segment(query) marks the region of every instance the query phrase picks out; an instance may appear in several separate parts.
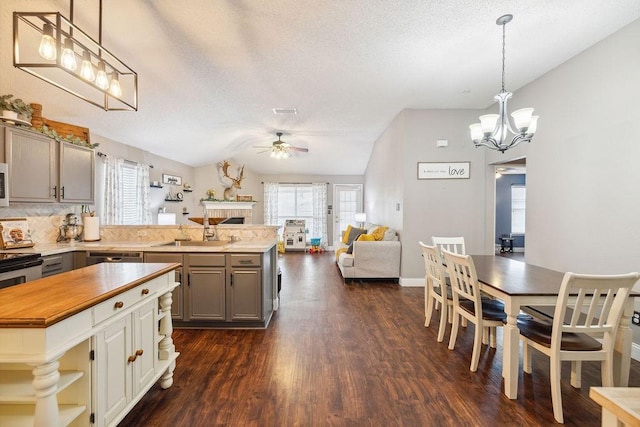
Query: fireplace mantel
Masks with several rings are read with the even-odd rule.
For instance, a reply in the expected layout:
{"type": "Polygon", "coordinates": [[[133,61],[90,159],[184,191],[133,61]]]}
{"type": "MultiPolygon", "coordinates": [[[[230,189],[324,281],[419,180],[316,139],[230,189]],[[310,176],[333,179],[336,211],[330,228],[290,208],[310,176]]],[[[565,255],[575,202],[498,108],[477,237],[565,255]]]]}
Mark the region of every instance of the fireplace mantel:
{"type": "Polygon", "coordinates": [[[229,209],[237,210],[243,210],[241,209],[249,210],[253,209],[256,202],[247,202],[225,201],[208,201],[204,200],[200,202],[206,210],[231,210],[229,209]]]}

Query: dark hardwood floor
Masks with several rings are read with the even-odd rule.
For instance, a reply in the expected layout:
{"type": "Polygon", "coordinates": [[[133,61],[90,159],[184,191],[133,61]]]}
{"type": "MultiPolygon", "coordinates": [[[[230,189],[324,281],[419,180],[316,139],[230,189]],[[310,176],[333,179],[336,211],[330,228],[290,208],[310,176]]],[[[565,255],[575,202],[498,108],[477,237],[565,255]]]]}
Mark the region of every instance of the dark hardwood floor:
{"type": "MultiPolygon", "coordinates": [[[[474,326],[461,329],[455,350],[448,350],[447,345],[436,341],[438,318],[435,314],[430,328],[424,328],[424,288],[404,288],[389,282],[343,282],[331,253],[313,254],[288,253],[279,259],[283,274],[281,306],[267,330],[174,330],[174,341],[181,354],[177,361],[173,387],[163,391],[156,384],[120,425],[126,426],[545,426],[554,424],[550,394],[548,358],[535,355],[533,375],[520,374],[518,400],[508,400],[502,392],[501,349],[491,350],[484,347],[477,373],[469,371],[474,326]]],[[[563,365],[562,393],[565,423],[569,426],[600,426],[600,407],[588,397],[589,387],[600,385],[600,365],[584,362],[582,389],[573,389],[569,382],[569,364],[563,365]]],[[[630,385],[640,387],[640,362],[632,361],[630,385]]]]}

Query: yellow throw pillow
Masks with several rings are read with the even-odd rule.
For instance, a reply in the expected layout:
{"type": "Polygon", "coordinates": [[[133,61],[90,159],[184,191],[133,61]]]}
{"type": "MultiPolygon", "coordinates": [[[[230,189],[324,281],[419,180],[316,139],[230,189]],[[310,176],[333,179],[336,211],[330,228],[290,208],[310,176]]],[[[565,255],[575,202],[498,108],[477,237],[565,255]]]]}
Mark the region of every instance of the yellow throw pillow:
{"type": "Polygon", "coordinates": [[[376,240],[374,236],[370,234],[362,234],[355,240],[360,241],[374,241],[376,240]]]}
{"type": "Polygon", "coordinates": [[[385,232],[388,228],[389,227],[378,226],[380,227],[378,227],[370,233],[374,238],[377,241],[379,241],[383,239],[385,232]]]}
{"type": "Polygon", "coordinates": [[[348,244],[348,238],[352,227],[350,226],[352,225],[348,225],[342,237],[342,243],[347,244],[348,244]]]}
{"type": "Polygon", "coordinates": [[[347,251],[347,248],[340,248],[335,251],[336,261],[340,260],[339,259],[339,256],[343,253],[347,251]]]}

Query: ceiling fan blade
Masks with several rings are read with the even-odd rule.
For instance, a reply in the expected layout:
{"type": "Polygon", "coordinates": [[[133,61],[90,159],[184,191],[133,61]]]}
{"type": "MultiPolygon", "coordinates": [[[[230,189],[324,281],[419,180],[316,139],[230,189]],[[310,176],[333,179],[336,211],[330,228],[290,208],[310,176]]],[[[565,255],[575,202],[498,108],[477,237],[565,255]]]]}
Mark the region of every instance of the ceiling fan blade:
{"type": "Polygon", "coordinates": [[[269,146],[253,146],[253,148],[259,148],[270,149],[273,147],[269,146]]]}
{"type": "Polygon", "coordinates": [[[288,148],[291,150],[302,152],[308,152],[309,150],[308,148],[294,147],[292,146],[288,148]]]}
{"type": "MultiPolygon", "coordinates": [[[[255,154],[260,154],[268,152],[272,151],[271,150],[270,148],[262,151],[260,151],[255,154]]],[[[269,148],[267,147],[261,147],[264,148],[269,148]]]]}

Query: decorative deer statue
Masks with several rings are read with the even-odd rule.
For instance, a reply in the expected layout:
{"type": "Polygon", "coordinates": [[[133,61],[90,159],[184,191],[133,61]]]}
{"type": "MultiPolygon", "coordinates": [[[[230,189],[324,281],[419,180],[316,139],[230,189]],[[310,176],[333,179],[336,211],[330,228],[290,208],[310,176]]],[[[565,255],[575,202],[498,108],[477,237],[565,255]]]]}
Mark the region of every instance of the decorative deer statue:
{"type": "Polygon", "coordinates": [[[230,165],[228,161],[226,160],[219,164],[219,165],[223,174],[223,177],[231,180],[231,185],[224,190],[223,196],[225,200],[234,200],[237,190],[241,188],[241,184],[243,177],[244,165],[240,168],[238,174],[236,178],[229,176],[228,171],[230,165]]]}

